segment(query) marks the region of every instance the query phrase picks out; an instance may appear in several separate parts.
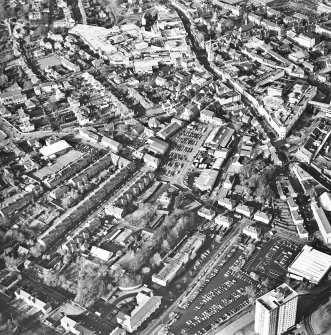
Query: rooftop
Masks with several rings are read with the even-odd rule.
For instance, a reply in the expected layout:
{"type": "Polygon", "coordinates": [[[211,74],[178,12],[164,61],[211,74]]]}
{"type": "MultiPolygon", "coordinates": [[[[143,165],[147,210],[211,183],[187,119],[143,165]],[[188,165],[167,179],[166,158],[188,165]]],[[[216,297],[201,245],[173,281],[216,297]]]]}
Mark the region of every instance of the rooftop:
{"type": "Polygon", "coordinates": [[[257,300],[259,302],[266,308],[269,310],[272,310],[277,308],[287,302],[298,296],[298,294],[291,288],[286,284],[284,283],[273,290],[267,293],[257,300]]]}
{"type": "Polygon", "coordinates": [[[54,143],[50,145],[44,147],[39,150],[42,155],[46,157],[48,157],[60,152],[67,149],[70,149],[71,147],[65,140],[61,140],[59,141],[54,143]]]}
{"type": "Polygon", "coordinates": [[[289,267],[288,272],[298,275],[314,283],[319,283],[320,281],[329,270],[331,267],[331,256],[312,248],[312,247],[305,245],[300,253],[289,267]]]}

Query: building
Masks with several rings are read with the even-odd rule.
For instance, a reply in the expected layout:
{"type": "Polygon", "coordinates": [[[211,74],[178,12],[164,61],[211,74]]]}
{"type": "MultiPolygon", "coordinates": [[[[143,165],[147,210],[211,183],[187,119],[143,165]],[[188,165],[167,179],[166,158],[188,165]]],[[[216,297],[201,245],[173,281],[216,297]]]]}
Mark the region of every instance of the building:
{"type": "Polygon", "coordinates": [[[177,260],[170,257],[168,257],[164,264],[162,268],[159,272],[152,275],[152,282],[164,287],[168,286],[172,280],[176,277],[179,272],[183,267],[183,263],[182,262],[177,260]]]}
{"type": "Polygon", "coordinates": [[[160,163],[160,159],[154,156],[147,153],[145,153],[143,157],[143,161],[144,161],[146,165],[153,169],[157,169],[159,167],[160,163]]]}
{"type": "MultiPolygon", "coordinates": [[[[278,135],[280,139],[284,139],[305,110],[307,106],[309,101],[315,97],[317,93],[317,87],[315,86],[295,84],[293,88],[293,92],[289,93],[295,93],[299,97],[294,99],[289,108],[285,108],[284,104],[276,113],[273,109],[273,99],[270,99],[270,97],[266,97],[263,99],[263,103],[258,103],[258,111],[262,117],[265,117],[267,122],[274,130],[278,135]]],[[[273,81],[272,77],[268,73],[267,76],[269,78],[264,78],[264,83],[267,79],[268,82],[273,81]]]]}
{"type": "Polygon", "coordinates": [[[220,215],[217,215],[215,219],[215,223],[222,226],[226,228],[229,228],[233,223],[233,219],[224,215],[218,214],[220,215]]]}
{"type": "Polygon", "coordinates": [[[202,191],[211,191],[215,183],[219,173],[219,171],[211,169],[204,169],[200,174],[198,178],[195,183],[195,186],[202,191]]]}
{"type": "Polygon", "coordinates": [[[271,216],[266,213],[265,213],[261,211],[257,211],[254,215],[254,219],[257,221],[267,224],[269,224],[271,219],[271,216]]]}
{"type": "Polygon", "coordinates": [[[330,212],[331,210],[331,194],[327,192],[325,192],[319,197],[320,203],[321,205],[324,210],[330,212]]]}
{"type": "Polygon", "coordinates": [[[126,208],[119,207],[111,204],[110,204],[105,207],[105,211],[106,215],[114,216],[114,217],[118,219],[122,219],[126,214],[126,208]]]}
{"type": "Polygon", "coordinates": [[[235,182],[235,175],[231,173],[228,173],[225,178],[222,186],[224,189],[231,190],[235,182]]]}
{"type": "Polygon", "coordinates": [[[330,244],[331,242],[331,226],[329,221],[325,214],[325,213],[322,207],[319,207],[316,201],[312,201],[311,204],[312,211],[315,219],[318,225],[320,233],[321,233],[324,240],[326,244],[330,244]]]}
{"type": "Polygon", "coordinates": [[[103,136],[101,140],[101,144],[108,148],[112,151],[116,153],[118,153],[123,148],[122,144],[114,140],[107,137],[103,136]]]}
{"type": "Polygon", "coordinates": [[[295,225],[299,224],[303,224],[304,222],[303,218],[302,217],[298,211],[299,210],[290,210],[291,216],[293,221],[295,225]]]}
{"type": "Polygon", "coordinates": [[[234,209],[236,205],[236,201],[232,199],[225,197],[220,197],[218,200],[218,204],[223,207],[227,208],[228,210],[232,210],[234,209]]]}
{"type": "Polygon", "coordinates": [[[107,261],[112,257],[113,253],[109,251],[103,249],[95,246],[92,246],[91,250],[91,254],[92,256],[100,259],[104,261],[107,261]]]}
{"type": "Polygon", "coordinates": [[[23,103],[27,100],[27,96],[26,95],[21,93],[21,90],[13,90],[1,93],[0,94],[0,103],[4,104],[5,105],[16,104],[23,103]]]}
{"type": "Polygon", "coordinates": [[[198,215],[209,220],[215,219],[214,218],[216,214],[215,211],[212,210],[205,207],[201,207],[198,211],[198,215]]]}
{"type": "Polygon", "coordinates": [[[260,335],[280,335],[287,331],[291,327],[295,325],[298,298],[298,294],[285,283],[274,289],[256,300],[255,321],[255,332],[260,335]]]}
{"type": "Polygon", "coordinates": [[[123,328],[117,327],[108,335],[125,335],[127,334],[125,330],[123,328]]]}
{"type": "Polygon", "coordinates": [[[301,251],[292,263],[288,268],[288,273],[302,278],[307,280],[315,284],[319,284],[319,283],[330,269],[331,267],[331,256],[326,254],[311,247],[305,244],[301,251]]]}
{"type": "Polygon", "coordinates": [[[122,312],[118,313],[117,317],[117,321],[127,332],[131,333],[138,329],[144,321],[148,319],[160,306],[162,297],[160,296],[153,296],[152,291],[146,288],[145,291],[141,291],[137,294],[136,299],[138,305],[131,313],[130,315],[125,314],[122,312]]]}
{"type": "Polygon", "coordinates": [[[290,198],[287,198],[287,202],[290,210],[292,211],[293,210],[298,210],[299,208],[299,207],[296,203],[292,197],[288,197],[290,198]]]}
{"type": "Polygon", "coordinates": [[[309,236],[308,232],[304,227],[302,224],[297,224],[296,227],[299,237],[302,239],[308,240],[309,236]]]}
{"type": "Polygon", "coordinates": [[[246,205],[240,204],[236,207],[236,212],[241,214],[247,217],[249,217],[253,214],[254,208],[246,205]]]}
{"type": "Polygon", "coordinates": [[[70,332],[76,335],[94,335],[97,334],[93,331],[87,328],[78,322],[74,320],[72,316],[64,316],[61,320],[61,325],[65,330],[70,332]]]}
{"type": "Polygon", "coordinates": [[[212,121],[215,115],[216,114],[212,111],[206,109],[200,112],[200,120],[203,122],[212,123],[212,121]]]}
{"type": "Polygon", "coordinates": [[[316,44],[316,40],[314,35],[310,33],[305,33],[307,34],[298,34],[300,35],[293,39],[301,45],[309,49],[310,48],[311,48],[316,44]]]}
{"type": "Polygon", "coordinates": [[[261,232],[261,230],[262,229],[251,226],[247,226],[243,228],[243,234],[244,234],[254,239],[258,240],[260,238],[261,232]]]}
{"type": "Polygon", "coordinates": [[[48,145],[40,149],[39,152],[46,158],[50,158],[61,155],[67,152],[71,149],[71,147],[65,140],[61,140],[59,141],[54,143],[50,145],[48,145]]]}
{"type": "Polygon", "coordinates": [[[28,305],[33,307],[40,311],[44,314],[46,314],[52,311],[52,305],[48,302],[44,301],[44,298],[36,297],[22,289],[17,289],[19,290],[15,291],[15,296],[19,299],[21,299],[25,301],[28,305]]]}
{"type": "Polygon", "coordinates": [[[185,267],[188,262],[196,257],[198,251],[204,243],[206,238],[205,234],[196,233],[188,239],[180,249],[176,251],[176,253],[173,258],[168,257],[164,265],[160,271],[152,276],[152,281],[162,286],[166,287],[177,275],[181,269],[185,267]]]}
{"type": "MultiPolygon", "coordinates": [[[[111,59],[111,56],[117,52],[117,48],[110,43],[109,43],[107,39],[109,35],[109,30],[103,27],[92,26],[81,24],[76,24],[73,28],[69,30],[69,34],[71,34],[79,37],[89,46],[91,50],[100,55],[100,57],[105,58],[111,59]]],[[[119,61],[119,64],[123,63],[122,57],[119,61]]]]}
{"type": "Polygon", "coordinates": [[[156,135],[162,139],[165,140],[169,138],[179,131],[181,128],[181,127],[178,123],[174,122],[172,122],[158,132],[156,135]]]}
{"type": "Polygon", "coordinates": [[[167,151],[169,147],[169,144],[166,142],[156,138],[151,138],[150,141],[148,148],[151,151],[156,154],[164,155],[167,151]]]}

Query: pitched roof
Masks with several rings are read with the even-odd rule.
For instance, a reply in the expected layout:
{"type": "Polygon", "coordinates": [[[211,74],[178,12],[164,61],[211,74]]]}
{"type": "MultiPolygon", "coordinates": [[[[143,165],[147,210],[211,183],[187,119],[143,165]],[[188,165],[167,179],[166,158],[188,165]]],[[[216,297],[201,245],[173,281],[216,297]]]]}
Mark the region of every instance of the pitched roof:
{"type": "Polygon", "coordinates": [[[141,308],[134,310],[134,314],[131,316],[130,320],[131,328],[134,329],[138,323],[139,325],[141,321],[141,320],[145,318],[146,315],[150,315],[151,312],[153,308],[161,303],[161,296],[154,296],[147,300],[145,304],[141,306],[141,308]]]}

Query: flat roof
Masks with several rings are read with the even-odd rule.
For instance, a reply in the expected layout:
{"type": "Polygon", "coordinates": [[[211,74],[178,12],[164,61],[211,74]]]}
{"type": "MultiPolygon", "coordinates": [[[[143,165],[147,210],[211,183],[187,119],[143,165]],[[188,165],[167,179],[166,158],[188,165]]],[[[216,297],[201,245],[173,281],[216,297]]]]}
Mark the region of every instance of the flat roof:
{"type": "Polygon", "coordinates": [[[298,296],[297,292],[296,292],[290,287],[286,284],[284,283],[273,290],[267,293],[257,300],[262,305],[269,310],[271,310],[275,309],[289,301],[298,296]]]}
{"type": "Polygon", "coordinates": [[[295,274],[310,281],[314,283],[319,283],[320,281],[329,270],[331,267],[331,256],[317,250],[309,246],[304,246],[300,253],[289,267],[288,272],[295,274]]]}

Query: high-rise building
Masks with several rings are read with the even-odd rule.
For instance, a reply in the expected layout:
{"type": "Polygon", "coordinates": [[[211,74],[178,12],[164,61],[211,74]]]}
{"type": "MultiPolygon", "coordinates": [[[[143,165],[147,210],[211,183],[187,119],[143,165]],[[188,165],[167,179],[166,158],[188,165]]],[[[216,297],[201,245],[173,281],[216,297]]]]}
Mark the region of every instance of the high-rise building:
{"type": "Polygon", "coordinates": [[[298,294],[285,283],[274,289],[256,300],[255,325],[255,332],[260,335],[280,335],[287,331],[291,327],[295,325],[297,308],[298,294]]]}

